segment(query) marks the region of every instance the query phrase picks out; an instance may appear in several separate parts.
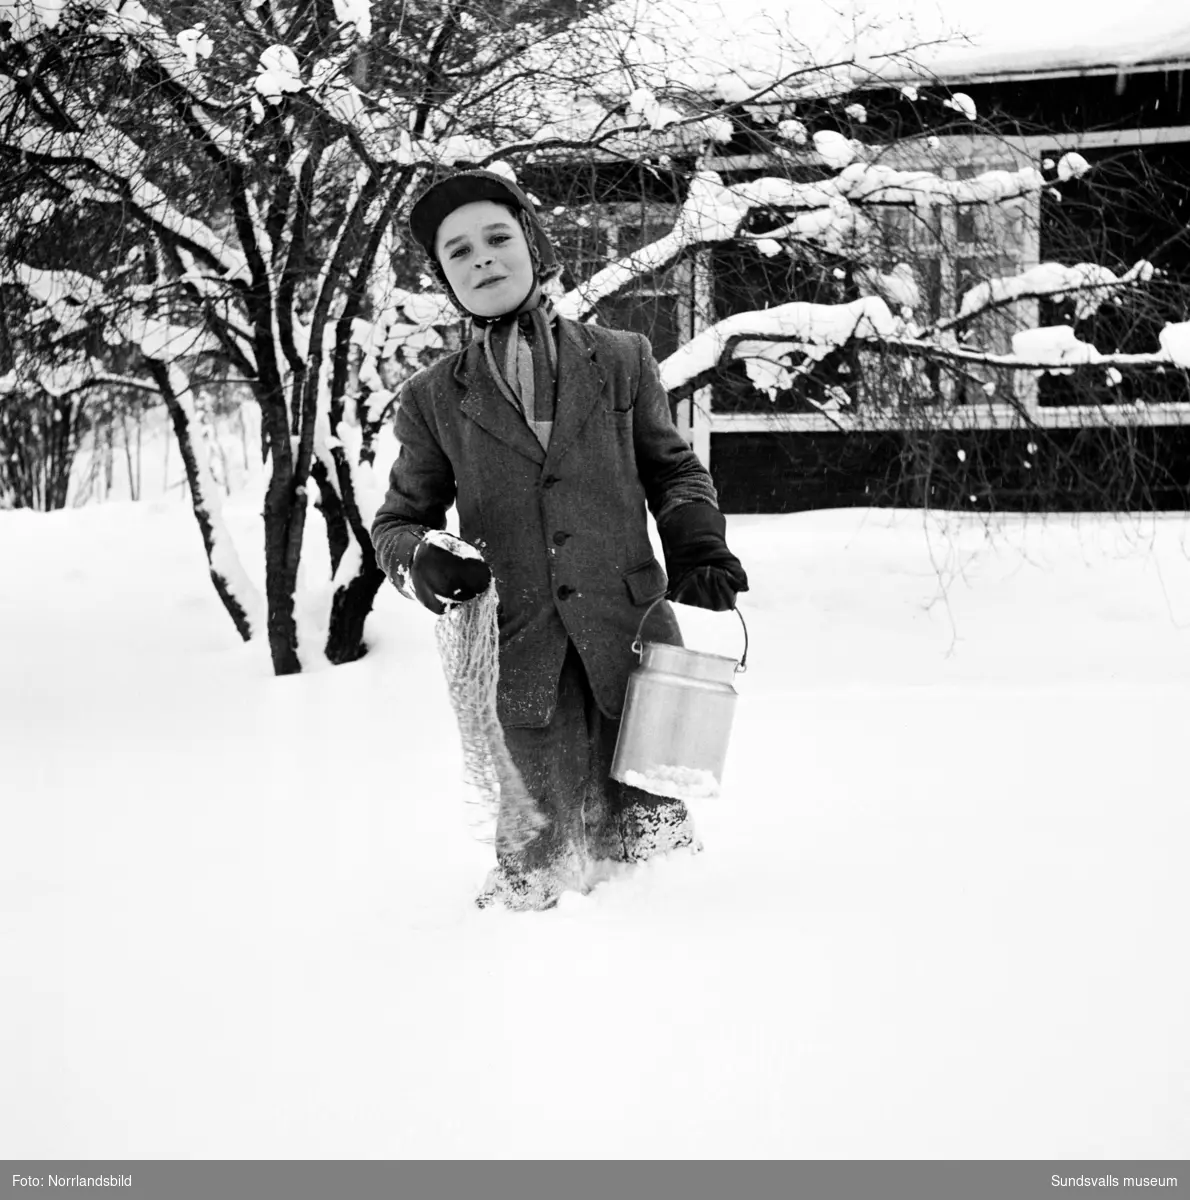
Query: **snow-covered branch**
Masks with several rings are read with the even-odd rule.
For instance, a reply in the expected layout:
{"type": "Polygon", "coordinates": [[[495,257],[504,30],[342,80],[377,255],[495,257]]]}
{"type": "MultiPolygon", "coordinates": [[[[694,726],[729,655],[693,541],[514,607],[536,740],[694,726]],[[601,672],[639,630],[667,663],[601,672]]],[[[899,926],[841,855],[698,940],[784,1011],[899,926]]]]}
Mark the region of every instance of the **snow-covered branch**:
{"type": "Polygon", "coordinates": [[[877,297],[866,297],[846,304],[829,305],[795,302],[761,311],[739,314],[724,319],[697,335],[661,363],[661,381],[666,390],[673,390],[716,368],[729,341],[746,337],[789,344],[793,347],[812,346],[832,348],[853,339],[870,340],[893,337],[900,325],[883,300],[877,297]]]}
{"type": "Polygon", "coordinates": [[[1150,262],[1142,259],[1118,277],[1112,270],[1098,264],[1083,263],[1067,266],[1054,262],[1041,263],[1012,276],[1000,277],[985,281],[968,290],[963,296],[956,316],[937,322],[931,332],[944,332],[994,310],[1022,301],[1068,297],[1075,301],[1075,320],[1084,320],[1094,315],[1103,304],[1117,302],[1128,288],[1148,283],[1156,272],[1150,262]]]}
{"type": "Polygon", "coordinates": [[[152,226],[177,239],[187,248],[210,259],[228,280],[248,282],[249,274],[242,254],[203,222],[180,211],[157,185],[151,182],[143,172],[143,153],[137,144],[98,117],[88,114],[84,117],[89,127],[83,133],[49,131],[25,127],[16,130],[10,143],[16,151],[60,179],[66,192],[78,192],[79,188],[71,186],[69,177],[81,165],[90,164],[116,185],[118,190],[103,199],[122,198],[152,226]]]}
{"type": "Polygon", "coordinates": [[[726,318],[687,343],[661,363],[661,380],[668,390],[679,388],[734,359],[743,361],[755,385],[772,393],[787,387],[814,362],[851,342],[886,353],[925,360],[1037,373],[1068,373],[1080,367],[1177,369],[1190,370],[1190,322],[1169,323],[1159,332],[1159,350],[1146,353],[1105,353],[1077,338],[1072,328],[1065,325],[1024,330],[1012,335],[1013,353],[1004,354],[977,350],[913,336],[878,297],[868,297],[848,304],[818,305],[797,303],[726,318]],[[800,356],[808,362],[794,363],[793,356],[800,356]]]}
{"type": "Polygon", "coordinates": [[[831,252],[859,256],[874,227],[862,210],[863,206],[911,205],[916,207],[1001,204],[1045,187],[1041,173],[1030,167],[1014,171],[992,170],[965,180],[947,179],[935,173],[898,171],[878,163],[851,163],[832,178],[807,183],[773,176],[727,186],[716,172],[702,171],[692,176],[687,196],[669,233],[632,254],[611,263],[558,301],[559,312],[578,319],[589,314],[599,301],[624,289],[635,280],[669,265],[693,247],[740,238],[760,244],[811,243],[831,252]],[[742,226],[753,211],[793,213],[780,227],[761,233],[742,232],[742,226]]]}
{"type": "Polygon", "coordinates": [[[1013,354],[997,354],[912,339],[882,341],[882,348],[914,357],[1019,371],[1066,373],[1079,367],[1120,368],[1167,368],[1190,369],[1190,322],[1166,326],[1159,336],[1160,350],[1147,353],[1102,353],[1092,345],[1076,338],[1069,326],[1044,327],[1023,331],[1013,336],[1013,354]]]}
{"type": "Polygon", "coordinates": [[[126,0],[122,4],[109,3],[105,21],[98,28],[111,39],[124,39],[157,65],[163,76],[186,99],[188,115],[201,130],[206,141],[227,158],[243,160],[245,147],[242,132],[213,116],[215,106],[208,83],[197,62],[210,56],[215,46],[202,25],[185,30],[175,38],[171,38],[160,19],[149,11],[137,0],[126,0]]]}
{"type": "Polygon", "coordinates": [[[19,284],[40,304],[33,312],[33,320],[50,319],[57,324],[57,340],[77,334],[92,326],[98,327],[106,340],[115,344],[123,342],[136,346],[145,357],[165,362],[219,352],[222,343],[202,324],[180,325],[151,314],[156,293],[154,288],[129,289],[113,294],[101,280],[77,271],[40,269],[17,260],[0,277],[19,284]]]}
{"type": "Polygon", "coordinates": [[[123,389],[144,392],[155,395],[159,393],[155,383],[150,380],[113,374],[102,370],[95,370],[88,374],[82,373],[68,386],[56,391],[53,377],[43,373],[38,381],[46,392],[56,398],[65,398],[98,387],[123,389]]]}

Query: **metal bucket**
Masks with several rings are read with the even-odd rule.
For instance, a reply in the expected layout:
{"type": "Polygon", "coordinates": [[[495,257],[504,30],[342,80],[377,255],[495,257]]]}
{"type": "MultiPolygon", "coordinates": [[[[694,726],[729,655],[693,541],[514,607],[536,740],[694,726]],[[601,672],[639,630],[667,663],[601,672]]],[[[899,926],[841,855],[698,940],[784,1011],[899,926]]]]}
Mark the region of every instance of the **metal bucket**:
{"type": "Polygon", "coordinates": [[[747,628],[737,608],[744,631],[744,651],[740,660],[661,643],[641,642],[641,631],[657,600],[645,612],[632,647],[640,657],[640,664],[629,677],[624,708],[610,777],[657,795],[684,800],[710,799],[719,795],[737,695],[733,685],[735,674],[746,670],[747,628]]]}

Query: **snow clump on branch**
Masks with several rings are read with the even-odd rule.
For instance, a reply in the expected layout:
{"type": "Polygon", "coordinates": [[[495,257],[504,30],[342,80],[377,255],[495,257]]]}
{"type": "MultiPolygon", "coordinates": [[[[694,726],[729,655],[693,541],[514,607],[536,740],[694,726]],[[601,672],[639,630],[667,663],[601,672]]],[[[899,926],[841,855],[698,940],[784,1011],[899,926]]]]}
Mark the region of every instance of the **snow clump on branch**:
{"type": "Polygon", "coordinates": [[[293,50],[283,45],[272,45],[262,52],[259,59],[260,70],[254,81],[255,88],[264,97],[274,103],[279,102],[285,94],[300,92],[306,87],[300,76],[300,64],[293,50]]]}
{"type": "Polygon", "coordinates": [[[900,327],[882,298],[869,296],[848,303],[829,305],[795,302],[758,312],[743,313],[726,319],[697,335],[662,363],[661,381],[669,391],[715,368],[729,340],[754,335],[770,341],[780,341],[801,349],[802,345],[835,347],[854,339],[880,339],[894,336],[900,327]]]}
{"type": "Polygon", "coordinates": [[[371,5],[370,0],[334,0],[334,9],[336,17],[342,23],[353,26],[361,40],[367,40],[371,37],[372,27],[371,5]]]}
{"type": "Polygon", "coordinates": [[[943,100],[943,106],[959,113],[970,121],[974,121],[977,116],[977,108],[971,97],[965,93],[954,93],[949,99],[943,100]]]}
{"type": "Polygon", "coordinates": [[[1073,329],[1066,324],[1025,330],[1012,334],[1012,350],[1015,357],[1025,362],[1048,365],[1055,374],[1070,373],[1068,368],[1100,361],[1100,353],[1094,346],[1077,338],[1073,329]],[[1053,368],[1066,368],[1059,371],[1053,368]]]}
{"type": "Polygon", "coordinates": [[[182,31],[177,35],[176,42],[179,49],[193,70],[197,68],[197,61],[199,57],[206,58],[212,54],[214,47],[212,40],[205,32],[205,27],[203,23],[198,23],[193,27],[182,31]]]}
{"type": "Polygon", "coordinates": [[[1190,322],[1169,323],[1159,333],[1159,342],[1164,355],[1178,366],[1185,369],[1190,369],[1190,322]]]}
{"type": "Polygon", "coordinates": [[[964,294],[959,309],[960,318],[971,316],[989,307],[1009,303],[1020,299],[1069,293],[1075,305],[1076,320],[1085,320],[1094,315],[1102,304],[1118,301],[1122,288],[1127,285],[1148,282],[1155,273],[1151,263],[1141,260],[1119,278],[1111,270],[1098,264],[1084,263],[1068,266],[1053,262],[1042,263],[1013,276],[994,278],[980,283],[964,294]]]}
{"type": "Polygon", "coordinates": [[[659,102],[653,92],[646,88],[638,88],[628,98],[628,111],[639,116],[648,123],[651,129],[662,129],[680,119],[680,115],[675,109],[659,102]]]}
{"type": "Polygon", "coordinates": [[[813,133],[814,149],[827,165],[836,169],[844,168],[853,162],[856,157],[859,148],[856,142],[835,131],[826,130],[813,133]]]}
{"type": "Polygon", "coordinates": [[[800,146],[804,146],[809,141],[809,133],[805,123],[796,118],[787,118],[778,122],[777,129],[779,136],[800,146]]]}
{"type": "Polygon", "coordinates": [[[1068,152],[1061,157],[1057,164],[1057,174],[1059,179],[1064,182],[1074,178],[1080,178],[1090,170],[1090,165],[1084,157],[1075,152],[1068,152]]]}

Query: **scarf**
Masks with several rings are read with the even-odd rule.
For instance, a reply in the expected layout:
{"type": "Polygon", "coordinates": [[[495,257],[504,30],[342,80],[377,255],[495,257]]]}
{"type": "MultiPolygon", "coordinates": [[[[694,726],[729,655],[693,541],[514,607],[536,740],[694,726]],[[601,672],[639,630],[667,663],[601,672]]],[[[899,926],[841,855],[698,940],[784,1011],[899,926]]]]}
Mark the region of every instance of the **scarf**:
{"type": "Polygon", "coordinates": [[[473,317],[474,332],[482,347],[485,362],[500,392],[522,415],[544,449],[548,448],[555,415],[557,384],[556,314],[548,300],[536,286],[522,305],[512,312],[492,318],[473,317]]]}

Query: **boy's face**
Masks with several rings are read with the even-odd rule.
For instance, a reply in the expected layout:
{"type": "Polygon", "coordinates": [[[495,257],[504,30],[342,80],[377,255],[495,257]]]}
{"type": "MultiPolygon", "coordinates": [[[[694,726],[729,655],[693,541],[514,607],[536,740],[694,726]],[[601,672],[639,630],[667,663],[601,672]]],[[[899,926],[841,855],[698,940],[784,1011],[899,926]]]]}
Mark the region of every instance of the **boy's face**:
{"type": "Polygon", "coordinates": [[[534,282],[533,266],[527,241],[518,222],[506,207],[488,199],[463,205],[451,212],[438,227],[435,239],[435,252],[450,285],[459,301],[473,314],[483,317],[493,317],[515,310],[528,295],[534,282]]]}

